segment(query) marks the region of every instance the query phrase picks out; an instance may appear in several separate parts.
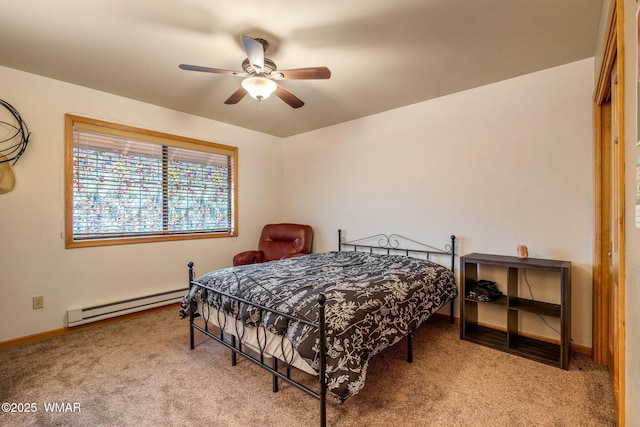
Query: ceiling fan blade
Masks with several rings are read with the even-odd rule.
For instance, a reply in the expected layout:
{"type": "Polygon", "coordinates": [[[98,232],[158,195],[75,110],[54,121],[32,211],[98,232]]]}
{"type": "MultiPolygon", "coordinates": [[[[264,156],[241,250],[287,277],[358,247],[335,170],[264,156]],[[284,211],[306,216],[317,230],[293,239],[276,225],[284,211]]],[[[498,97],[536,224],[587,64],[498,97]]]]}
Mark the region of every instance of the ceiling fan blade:
{"type": "Polygon", "coordinates": [[[326,67],[309,67],[307,68],[300,68],[285,70],[278,70],[271,73],[271,76],[277,79],[289,80],[298,79],[329,79],[331,76],[331,71],[326,67]]]}
{"type": "Polygon", "coordinates": [[[226,99],[224,103],[227,104],[235,104],[239,102],[246,94],[247,96],[247,91],[242,87],[241,87],[235,91],[230,97],[226,99]]]}
{"type": "Polygon", "coordinates": [[[214,68],[184,64],[179,64],[179,68],[183,70],[195,71],[213,73],[231,75],[236,75],[241,76],[245,74],[245,73],[228,70],[224,69],[214,68]]]}
{"type": "Polygon", "coordinates": [[[264,68],[264,48],[263,44],[259,41],[249,37],[242,35],[242,41],[243,45],[250,63],[261,70],[264,68]]]}
{"type": "Polygon", "coordinates": [[[275,94],[286,103],[293,108],[299,108],[303,106],[304,102],[297,97],[286,89],[279,85],[278,85],[276,89],[275,94]]]}

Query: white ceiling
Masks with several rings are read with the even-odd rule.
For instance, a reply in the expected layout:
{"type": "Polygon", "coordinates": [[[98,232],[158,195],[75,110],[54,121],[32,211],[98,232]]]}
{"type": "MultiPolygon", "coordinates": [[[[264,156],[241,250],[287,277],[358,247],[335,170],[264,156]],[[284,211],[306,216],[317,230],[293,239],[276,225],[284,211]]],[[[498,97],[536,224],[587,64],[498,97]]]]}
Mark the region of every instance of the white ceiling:
{"type": "Polygon", "coordinates": [[[0,65],[135,99],[282,137],[288,136],[594,56],[603,0],[325,0],[321,1],[269,0],[222,1],[200,0],[0,0],[0,65]],[[267,39],[272,45],[267,54],[281,69],[326,65],[333,72],[330,80],[287,80],[280,83],[307,104],[294,110],[274,95],[261,104],[247,96],[236,105],[225,105],[223,101],[241,85],[240,77],[179,70],[180,63],[239,70],[246,55],[239,40],[242,34],[267,39]]]}

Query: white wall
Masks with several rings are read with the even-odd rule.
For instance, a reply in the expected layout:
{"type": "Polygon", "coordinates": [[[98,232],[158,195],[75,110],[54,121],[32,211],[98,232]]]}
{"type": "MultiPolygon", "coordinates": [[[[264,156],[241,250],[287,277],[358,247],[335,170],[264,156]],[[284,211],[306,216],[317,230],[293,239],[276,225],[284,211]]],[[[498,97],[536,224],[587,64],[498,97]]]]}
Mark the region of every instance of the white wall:
{"type": "Polygon", "coordinates": [[[6,68],[0,67],[0,97],[18,110],[32,132],[31,140],[24,154],[13,168],[17,182],[13,191],[0,196],[0,341],[65,327],[67,309],[109,302],[188,286],[186,264],[190,259],[196,263],[196,273],[230,265],[232,256],[241,250],[254,248],[262,225],[267,221],[280,221],[282,214],[282,139],[244,129],[6,68]],[[65,112],[239,147],[239,237],[234,239],[210,239],[91,248],[65,249],[62,237],[64,214],[63,180],[64,118],[65,112]],[[32,310],[32,298],[36,295],[44,295],[45,309],[32,310]]]}
{"type": "MultiPolygon", "coordinates": [[[[481,252],[514,255],[517,244],[528,244],[530,257],[568,260],[573,263],[572,336],[577,345],[591,346],[593,222],[593,158],[592,126],[593,58],[577,62],[285,139],[284,152],[284,219],[310,223],[315,228],[314,246],[317,251],[337,249],[336,229],[343,228],[350,239],[382,232],[402,234],[424,242],[444,246],[452,233],[459,237],[457,253],[481,252]]],[[[532,320],[528,332],[558,338],[553,332],[532,320]]],[[[541,300],[548,295],[534,295],[541,300]]]]}
{"type": "MultiPolygon", "coordinates": [[[[590,59],[281,140],[270,136],[68,84],[0,67],[0,93],[22,113],[33,133],[28,150],[15,167],[16,188],[0,198],[0,341],[65,326],[66,309],[172,289],[185,283],[187,260],[196,261],[197,273],[229,264],[232,254],[252,246],[264,222],[283,220],[309,223],[315,227],[314,247],[316,251],[336,250],[336,230],[341,227],[351,239],[379,232],[395,232],[443,246],[452,233],[459,237],[457,253],[480,252],[514,254],[517,244],[528,244],[531,257],[566,259],[573,262],[573,337],[576,344],[591,346],[591,279],[593,228],[592,119],[593,63],[590,59]],[[66,250],[61,235],[63,228],[63,117],[66,112],[238,146],[240,150],[240,238],[216,239],[66,250]],[[31,310],[31,297],[45,295],[45,310],[31,310]]],[[[532,323],[530,332],[553,337],[553,332],[532,323]]]]}

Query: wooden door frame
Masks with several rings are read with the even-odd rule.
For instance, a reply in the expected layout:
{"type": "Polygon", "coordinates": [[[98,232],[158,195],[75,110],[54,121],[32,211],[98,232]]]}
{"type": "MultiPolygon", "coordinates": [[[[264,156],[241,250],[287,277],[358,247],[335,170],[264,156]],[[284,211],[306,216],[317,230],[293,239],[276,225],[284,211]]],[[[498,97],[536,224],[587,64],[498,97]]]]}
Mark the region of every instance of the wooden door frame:
{"type": "Polygon", "coordinates": [[[624,0],[615,0],[611,3],[605,35],[604,46],[594,93],[594,187],[595,220],[593,284],[593,357],[596,362],[613,366],[612,377],[617,426],[625,426],[625,282],[625,234],[624,213],[625,193],[624,189],[625,121],[624,97],[625,91],[624,62],[624,0]],[[617,300],[613,302],[618,314],[618,319],[613,326],[616,332],[613,347],[613,360],[609,360],[608,352],[610,319],[609,300],[611,277],[609,265],[611,215],[609,214],[611,181],[606,178],[607,174],[616,181],[621,191],[615,208],[621,221],[617,223],[619,240],[619,287],[617,300]],[[605,152],[609,146],[605,138],[611,138],[611,123],[606,120],[612,109],[618,109],[618,149],[621,156],[620,167],[616,176],[611,176],[609,157],[605,152]],[[610,104],[611,73],[615,62],[617,62],[619,88],[616,99],[616,105],[610,104]]]}

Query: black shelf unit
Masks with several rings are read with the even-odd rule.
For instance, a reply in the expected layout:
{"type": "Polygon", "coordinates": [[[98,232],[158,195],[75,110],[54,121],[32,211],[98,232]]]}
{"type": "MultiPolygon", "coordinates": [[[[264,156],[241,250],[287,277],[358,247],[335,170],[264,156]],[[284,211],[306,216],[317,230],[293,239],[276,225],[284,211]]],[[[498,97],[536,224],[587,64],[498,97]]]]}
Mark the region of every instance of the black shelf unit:
{"type": "Polygon", "coordinates": [[[461,257],[461,283],[463,296],[460,300],[461,321],[460,326],[460,335],[461,339],[473,342],[531,359],[564,369],[568,369],[570,354],[570,321],[571,265],[570,261],[562,261],[532,258],[522,259],[516,257],[490,254],[472,253],[461,257]],[[559,304],[538,301],[518,295],[518,280],[522,269],[544,270],[558,273],[559,289],[559,304]],[[495,300],[485,302],[467,298],[469,291],[479,279],[479,270],[482,265],[502,267],[507,270],[506,294],[495,300]],[[527,312],[558,319],[560,320],[560,340],[558,344],[520,335],[518,324],[518,312],[527,312]],[[485,304],[504,310],[507,326],[505,330],[480,323],[478,317],[478,307],[485,304]]]}

